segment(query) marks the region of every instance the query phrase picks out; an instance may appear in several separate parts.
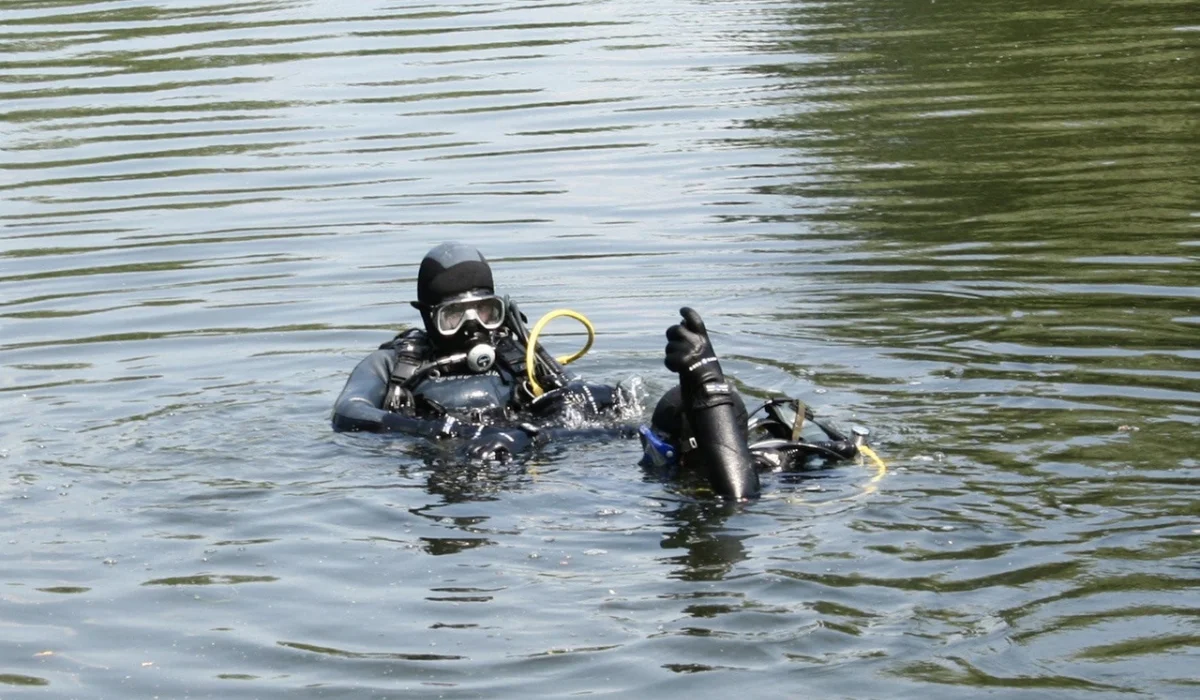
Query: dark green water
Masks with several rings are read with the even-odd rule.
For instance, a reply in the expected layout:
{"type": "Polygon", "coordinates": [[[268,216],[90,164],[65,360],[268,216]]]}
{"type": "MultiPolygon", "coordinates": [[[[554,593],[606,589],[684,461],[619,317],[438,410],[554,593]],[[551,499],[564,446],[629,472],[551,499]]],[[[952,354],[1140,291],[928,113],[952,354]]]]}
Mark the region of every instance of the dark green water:
{"type": "MultiPolygon", "coordinates": [[[[405,3],[6,0],[0,13],[0,697],[730,697],[1193,697],[1200,682],[1200,438],[1200,8],[1193,2],[767,2],[405,3]],[[853,465],[806,480],[772,479],[762,500],[732,512],[643,477],[635,443],[552,446],[521,468],[434,466],[429,447],[329,431],[328,409],[355,361],[416,317],[407,306],[421,254],[447,238],[474,243],[492,259],[499,284],[533,316],[563,305],[585,312],[601,331],[594,351],[576,366],[592,380],[642,376],[655,392],[668,385],[660,335],[685,302],[703,311],[727,370],[749,394],[794,393],[837,421],[866,424],[892,469],[875,484],[870,469],[853,465]]],[[[562,334],[549,342],[566,353],[580,338],[562,334]]]]}

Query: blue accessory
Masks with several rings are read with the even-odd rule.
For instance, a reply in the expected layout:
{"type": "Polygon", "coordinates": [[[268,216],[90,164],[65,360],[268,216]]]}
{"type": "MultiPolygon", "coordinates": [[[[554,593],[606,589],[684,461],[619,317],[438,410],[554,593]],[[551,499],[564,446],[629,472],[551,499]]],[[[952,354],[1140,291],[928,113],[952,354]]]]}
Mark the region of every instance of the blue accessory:
{"type": "Polygon", "coordinates": [[[638,428],[638,432],[643,448],[645,458],[654,466],[660,468],[677,466],[677,448],[659,437],[650,426],[643,425],[638,428]]]}

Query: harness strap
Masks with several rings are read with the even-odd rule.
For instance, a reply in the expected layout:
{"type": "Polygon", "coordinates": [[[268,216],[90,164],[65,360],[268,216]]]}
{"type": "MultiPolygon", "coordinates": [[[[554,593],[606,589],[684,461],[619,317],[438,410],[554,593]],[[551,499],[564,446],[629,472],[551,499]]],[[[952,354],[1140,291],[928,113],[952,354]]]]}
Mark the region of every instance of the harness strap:
{"type": "Polygon", "coordinates": [[[391,349],[395,355],[382,408],[391,412],[400,412],[414,404],[412,393],[404,386],[421,365],[424,357],[428,354],[429,345],[424,333],[419,329],[410,329],[399,334],[390,341],[381,345],[379,349],[391,349]]]}

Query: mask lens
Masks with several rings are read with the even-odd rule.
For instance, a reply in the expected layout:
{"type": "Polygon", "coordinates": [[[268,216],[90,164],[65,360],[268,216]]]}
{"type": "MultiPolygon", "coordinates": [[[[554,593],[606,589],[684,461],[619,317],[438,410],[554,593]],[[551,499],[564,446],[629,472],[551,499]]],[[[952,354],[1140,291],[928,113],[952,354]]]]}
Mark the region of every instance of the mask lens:
{"type": "Polygon", "coordinates": [[[496,298],[480,299],[476,308],[479,322],[487,329],[492,330],[499,327],[504,319],[504,309],[502,300],[496,298]]]}
{"type": "Polygon", "coordinates": [[[445,334],[452,334],[458,330],[463,324],[465,315],[465,309],[460,305],[455,303],[442,306],[438,311],[437,320],[438,330],[445,334]]]}

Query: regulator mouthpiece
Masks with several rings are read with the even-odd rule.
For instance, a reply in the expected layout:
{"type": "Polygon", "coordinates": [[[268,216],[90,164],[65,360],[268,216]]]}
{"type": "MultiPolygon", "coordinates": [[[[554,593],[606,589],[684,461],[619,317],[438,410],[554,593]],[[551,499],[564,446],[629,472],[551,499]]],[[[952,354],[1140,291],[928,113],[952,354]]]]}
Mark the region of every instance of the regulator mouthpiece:
{"type": "Polygon", "coordinates": [[[467,354],[466,362],[469,369],[474,372],[481,373],[488,371],[493,365],[495,361],[495,350],[491,345],[480,343],[471,348],[467,354]]]}

